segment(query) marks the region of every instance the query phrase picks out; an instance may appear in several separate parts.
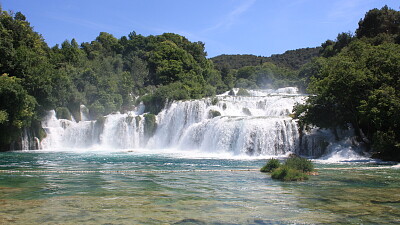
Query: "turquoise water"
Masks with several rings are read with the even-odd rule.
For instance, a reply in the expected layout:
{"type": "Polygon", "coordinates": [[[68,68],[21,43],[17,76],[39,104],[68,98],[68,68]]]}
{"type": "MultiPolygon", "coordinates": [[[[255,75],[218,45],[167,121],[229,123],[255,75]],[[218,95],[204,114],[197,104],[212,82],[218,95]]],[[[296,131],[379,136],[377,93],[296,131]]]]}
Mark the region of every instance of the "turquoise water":
{"type": "Polygon", "coordinates": [[[0,224],[332,224],[342,223],[349,224],[387,224],[400,223],[400,169],[365,161],[334,164],[316,163],[319,174],[304,182],[283,182],[272,180],[269,175],[254,171],[229,171],[236,170],[258,169],[265,164],[265,159],[245,159],[192,158],[171,154],[151,154],[131,152],[48,152],[30,151],[1,153],[0,162],[0,170],[16,170],[25,172],[0,173],[0,224]]]}

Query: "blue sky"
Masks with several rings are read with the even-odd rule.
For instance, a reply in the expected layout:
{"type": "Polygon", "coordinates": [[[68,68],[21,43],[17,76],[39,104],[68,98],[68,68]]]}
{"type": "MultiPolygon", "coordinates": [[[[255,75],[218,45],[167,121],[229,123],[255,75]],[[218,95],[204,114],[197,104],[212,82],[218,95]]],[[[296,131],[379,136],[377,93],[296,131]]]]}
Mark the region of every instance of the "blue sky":
{"type": "Polygon", "coordinates": [[[386,4],[395,10],[400,10],[400,1],[396,0],[274,0],[112,0],[105,1],[98,0],[0,0],[3,10],[16,12],[21,11],[27,18],[36,31],[40,33],[51,47],[58,43],[75,38],[79,43],[92,41],[102,32],[112,33],[116,37],[126,36],[132,31],[144,35],[157,35],[166,32],[176,33],[185,36],[191,41],[204,41],[209,57],[225,54],[251,54],[265,56],[282,53],[288,50],[318,46],[328,39],[335,39],[338,33],[350,31],[354,33],[359,21],[369,9],[380,8],[386,4]]]}

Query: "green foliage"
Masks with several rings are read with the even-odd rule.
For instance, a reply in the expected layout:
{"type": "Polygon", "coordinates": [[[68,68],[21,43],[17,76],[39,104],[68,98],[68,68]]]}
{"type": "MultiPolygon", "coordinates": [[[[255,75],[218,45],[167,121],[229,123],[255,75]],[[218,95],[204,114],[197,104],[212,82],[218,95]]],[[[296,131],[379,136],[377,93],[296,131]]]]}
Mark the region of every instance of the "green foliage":
{"type": "Polygon", "coordinates": [[[400,22],[400,12],[389,8],[386,4],[385,6],[380,9],[373,9],[367,12],[364,18],[358,23],[359,27],[356,31],[357,37],[361,38],[362,37],[373,38],[383,33],[388,34],[392,36],[396,39],[400,33],[399,20],[400,22]]]}
{"type": "Polygon", "coordinates": [[[321,56],[326,57],[330,57],[335,55],[339,53],[342,49],[350,44],[350,43],[354,38],[353,34],[349,32],[346,33],[342,32],[344,33],[339,33],[335,41],[328,40],[320,46],[322,46],[322,48],[320,51],[321,56]]]}
{"type": "Polygon", "coordinates": [[[136,116],[135,119],[136,126],[138,129],[141,119],[141,117],[140,116],[136,116]]]}
{"type": "Polygon", "coordinates": [[[250,96],[250,94],[246,89],[240,88],[237,93],[236,95],[239,96],[250,96]]]}
{"type": "Polygon", "coordinates": [[[6,122],[7,122],[8,118],[8,113],[6,111],[2,110],[0,110],[0,124],[2,124],[6,122]]]}
{"type": "Polygon", "coordinates": [[[141,98],[140,100],[145,104],[146,108],[145,107],[146,112],[150,112],[151,113],[156,114],[162,110],[169,101],[176,100],[183,100],[188,99],[190,98],[189,93],[189,87],[179,82],[175,82],[168,85],[159,87],[153,94],[146,95],[141,98]]]}
{"type": "Polygon", "coordinates": [[[311,172],[314,170],[314,167],[311,161],[311,160],[294,155],[292,155],[285,161],[284,165],[290,168],[300,171],[304,173],[311,172]]]}
{"type": "Polygon", "coordinates": [[[294,109],[294,114],[301,126],[313,125],[334,130],[338,127],[345,127],[350,123],[354,128],[359,141],[364,142],[367,146],[371,146],[375,157],[382,158],[386,160],[395,160],[400,161],[400,133],[399,129],[400,123],[398,115],[400,108],[400,46],[397,41],[399,34],[398,20],[400,13],[385,6],[381,10],[376,9],[370,10],[360,22],[357,31],[357,38],[341,35],[336,42],[326,42],[323,48],[328,50],[328,45],[333,46],[331,50],[335,50],[334,54],[323,54],[326,58],[320,58],[315,60],[300,72],[305,83],[309,83],[308,92],[312,94],[308,99],[305,105],[297,105],[294,109]],[[340,48],[333,48],[340,44],[340,48]]]}
{"type": "Polygon", "coordinates": [[[308,180],[308,176],[300,171],[285,165],[274,170],[271,175],[272,178],[284,181],[301,181],[308,180]]]}
{"type": "MultiPolygon", "coordinates": [[[[253,89],[262,88],[277,88],[285,86],[295,86],[305,87],[305,83],[303,80],[299,79],[297,71],[304,65],[320,54],[319,52],[321,48],[306,48],[304,49],[292,50],[279,55],[273,55],[270,57],[265,57],[250,55],[222,55],[212,58],[215,68],[220,72],[223,83],[225,84],[226,90],[233,87],[253,89]]],[[[217,89],[217,93],[222,93],[221,89],[217,89]]]]}
{"type": "Polygon", "coordinates": [[[272,178],[284,181],[301,181],[309,179],[307,173],[311,172],[315,169],[311,161],[307,159],[299,157],[295,155],[291,155],[289,158],[288,157],[282,165],[279,160],[275,159],[270,159],[265,166],[260,169],[261,172],[272,172],[271,175],[272,178]]]}
{"type": "Polygon", "coordinates": [[[144,117],[144,134],[148,137],[154,136],[153,135],[157,127],[156,118],[157,117],[153,114],[145,114],[144,117]]]}
{"type": "Polygon", "coordinates": [[[219,101],[219,99],[215,97],[216,98],[212,98],[211,103],[213,105],[217,105],[219,101]]]}
{"type": "Polygon", "coordinates": [[[236,88],[240,88],[242,89],[246,88],[251,89],[256,89],[258,88],[257,84],[253,81],[243,78],[240,78],[236,81],[235,86],[236,88]]]}
{"type": "Polygon", "coordinates": [[[319,56],[319,52],[320,48],[302,48],[304,49],[291,50],[284,52],[286,53],[273,55],[270,57],[266,57],[251,55],[225,55],[225,54],[211,58],[215,65],[218,70],[223,71],[224,68],[228,70],[239,69],[248,66],[258,66],[268,62],[272,63],[281,67],[285,67],[290,69],[295,70],[299,69],[303,65],[309,62],[313,58],[319,56]]]}
{"type": "Polygon", "coordinates": [[[260,170],[262,172],[271,172],[275,170],[276,169],[281,166],[281,164],[279,160],[278,159],[270,158],[272,159],[268,160],[267,164],[263,166],[260,170]]]}
{"type": "Polygon", "coordinates": [[[11,77],[6,74],[0,75],[0,130],[3,132],[0,132],[0,150],[8,149],[8,147],[12,142],[14,140],[18,138],[22,130],[22,128],[30,126],[32,121],[35,116],[35,108],[37,103],[33,97],[28,94],[21,84],[21,80],[15,77],[11,77]]]}
{"type": "Polygon", "coordinates": [[[103,105],[98,101],[96,101],[90,105],[89,106],[90,117],[92,118],[96,118],[96,119],[100,117],[105,114],[105,109],[103,105]]]}
{"type": "Polygon", "coordinates": [[[68,108],[64,107],[57,107],[55,111],[56,111],[56,117],[59,119],[65,119],[70,120],[72,119],[70,111],[69,112],[68,108]]]}
{"type": "Polygon", "coordinates": [[[209,112],[209,116],[207,117],[212,118],[214,118],[222,115],[221,114],[219,111],[214,110],[210,110],[209,112]]]}

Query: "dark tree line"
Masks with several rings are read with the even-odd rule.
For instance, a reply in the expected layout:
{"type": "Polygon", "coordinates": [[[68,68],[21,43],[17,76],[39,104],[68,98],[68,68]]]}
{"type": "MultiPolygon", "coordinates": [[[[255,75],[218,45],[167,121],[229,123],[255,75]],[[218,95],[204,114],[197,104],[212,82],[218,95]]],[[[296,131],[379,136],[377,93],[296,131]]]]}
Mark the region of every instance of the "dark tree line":
{"type": "Polygon", "coordinates": [[[298,72],[302,66],[310,62],[314,58],[319,56],[321,47],[315,48],[306,48],[294,50],[289,50],[282,54],[276,54],[269,57],[265,57],[252,55],[222,55],[211,58],[216,69],[220,72],[223,82],[230,88],[234,87],[243,88],[275,88],[285,86],[297,86],[304,90],[305,88],[304,79],[298,75],[298,72]]]}
{"type": "Polygon", "coordinates": [[[272,63],[280,67],[286,67],[287,69],[296,70],[300,69],[303,65],[309,62],[313,58],[319,56],[320,48],[322,47],[317,47],[315,48],[305,48],[293,50],[289,50],[282,54],[274,54],[269,57],[250,55],[221,55],[211,58],[216,68],[221,71],[224,68],[231,70],[232,69],[239,69],[246,66],[258,66],[268,62],[272,63]]]}
{"type": "Polygon", "coordinates": [[[389,8],[386,6],[380,9],[373,9],[366,13],[365,17],[359,21],[359,26],[354,35],[348,32],[339,34],[335,41],[329,40],[322,44],[321,57],[315,59],[310,63],[303,67],[299,74],[308,85],[308,92],[312,94],[305,105],[298,105],[295,110],[297,117],[303,126],[314,125],[324,128],[336,129],[351,124],[359,140],[371,148],[375,156],[383,159],[400,161],[400,45],[400,12],[389,8]]]}

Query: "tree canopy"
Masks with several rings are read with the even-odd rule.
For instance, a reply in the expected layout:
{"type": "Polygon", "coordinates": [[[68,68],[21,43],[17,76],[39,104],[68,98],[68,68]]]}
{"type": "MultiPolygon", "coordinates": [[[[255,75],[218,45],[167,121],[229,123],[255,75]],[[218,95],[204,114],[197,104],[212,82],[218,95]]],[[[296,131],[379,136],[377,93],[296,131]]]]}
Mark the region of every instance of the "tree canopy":
{"type": "Polygon", "coordinates": [[[399,118],[400,102],[400,44],[398,40],[400,33],[399,12],[385,6],[381,9],[370,10],[360,22],[355,37],[345,33],[339,34],[336,42],[328,41],[323,44],[322,54],[324,58],[316,59],[304,67],[300,73],[307,77],[308,91],[311,95],[305,105],[298,105],[295,109],[295,113],[301,124],[306,125],[315,125],[322,128],[330,128],[334,130],[339,127],[346,127],[349,123],[353,126],[360,141],[371,147],[376,156],[389,160],[400,160],[400,122],[399,118]]]}

